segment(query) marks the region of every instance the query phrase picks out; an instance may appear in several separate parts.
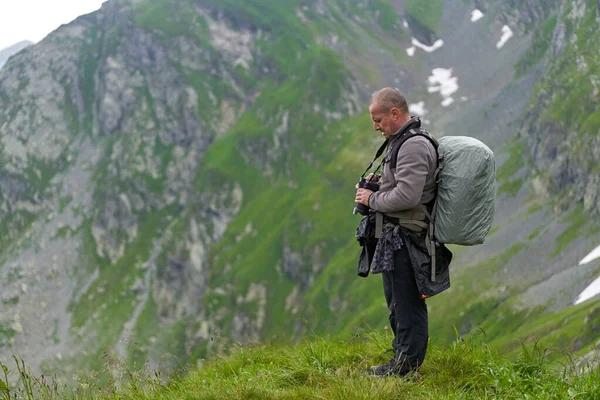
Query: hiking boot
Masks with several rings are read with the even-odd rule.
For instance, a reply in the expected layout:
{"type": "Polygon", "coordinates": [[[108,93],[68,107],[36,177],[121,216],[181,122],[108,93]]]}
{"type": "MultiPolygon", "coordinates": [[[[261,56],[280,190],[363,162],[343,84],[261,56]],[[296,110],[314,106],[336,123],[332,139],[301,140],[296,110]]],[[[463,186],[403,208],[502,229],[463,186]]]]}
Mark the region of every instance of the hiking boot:
{"type": "Polygon", "coordinates": [[[400,377],[408,381],[412,381],[416,382],[420,380],[420,376],[416,370],[411,370],[407,371],[402,369],[402,362],[394,356],[391,360],[386,363],[382,365],[377,366],[373,366],[369,368],[369,374],[376,377],[389,377],[391,376],[400,377]]]}
{"type": "Polygon", "coordinates": [[[398,375],[398,376],[403,375],[401,372],[401,363],[395,358],[397,357],[392,357],[392,359],[386,363],[382,365],[377,366],[373,366],[369,368],[369,374],[379,377],[384,377],[398,375]]]}

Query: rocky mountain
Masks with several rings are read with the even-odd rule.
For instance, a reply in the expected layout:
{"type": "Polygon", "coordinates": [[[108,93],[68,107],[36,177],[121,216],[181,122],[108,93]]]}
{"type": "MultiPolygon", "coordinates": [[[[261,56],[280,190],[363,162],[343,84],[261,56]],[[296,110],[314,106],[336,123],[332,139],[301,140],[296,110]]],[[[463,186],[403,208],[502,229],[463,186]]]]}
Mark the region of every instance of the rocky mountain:
{"type": "Polygon", "coordinates": [[[24,41],[17,43],[7,48],[0,50],[0,68],[2,68],[9,58],[13,55],[17,53],[27,47],[32,46],[30,45],[34,44],[28,41],[24,41]]]}
{"type": "Polygon", "coordinates": [[[482,328],[488,341],[507,351],[534,336],[583,356],[598,339],[598,300],[572,306],[577,297],[600,272],[599,260],[578,264],[600,241],[597,214],[598,119],[596,77],[600,78],[597,50],[599,4],[592,0],[509,1],[491,0],[256,0],[248,3],[234,0],[109,0],[96,12],[79,18],[12,58],[0,72],[0,244],[0,359],[16,351],[31,365],[43,371],[88,370],[102,365],[104,353],[161,366],[169,353],[180,363],[191,362],[219,351],[231,343],[268,340],[291,341],[313,332],[347,335],[366,326],[383,327],[387,320],[379,277],[358,278],[355,271],[359,248],[353,236],[359,218],[351,215],[355,182],[382,140],[372,130],[366,106],[371,92],[384,85],[398,86],[407,94],[413,112],[422,115],[434,135],[469,135],[482,139],[497,155],[498,204],[495,225],[485,245],[454,249],[451,290],[430,300],[432,338],[441,341],[482,328]]]}

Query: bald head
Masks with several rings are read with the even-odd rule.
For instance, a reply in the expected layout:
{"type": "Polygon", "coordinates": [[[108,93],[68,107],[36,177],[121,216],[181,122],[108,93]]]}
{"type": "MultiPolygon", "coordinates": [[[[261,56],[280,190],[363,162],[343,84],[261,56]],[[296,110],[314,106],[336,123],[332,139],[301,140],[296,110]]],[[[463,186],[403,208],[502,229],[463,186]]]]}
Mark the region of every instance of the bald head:
{"type": "Polygon", "coordinates": [[[399,90],[390,87],[386,87],[374,93],[371,99],[369,110],[373,123],[373,130],[381,132],[383,136],[387,138],[391,137],[394,133],[398,132],[403,125],[410,120],[410,116],[408,106],[405,97],[399,90]]]}
{"type": "Polygon", "coordinates": [[[372,96],[370,104],[372,106],[378,111],[385,112],[390,112],[394,108],[396,108],[403,114],[409,115],[409,111],[407,102],[403,94],[397,89],[390,87],[386,87],[375,92],[372,96]]]}

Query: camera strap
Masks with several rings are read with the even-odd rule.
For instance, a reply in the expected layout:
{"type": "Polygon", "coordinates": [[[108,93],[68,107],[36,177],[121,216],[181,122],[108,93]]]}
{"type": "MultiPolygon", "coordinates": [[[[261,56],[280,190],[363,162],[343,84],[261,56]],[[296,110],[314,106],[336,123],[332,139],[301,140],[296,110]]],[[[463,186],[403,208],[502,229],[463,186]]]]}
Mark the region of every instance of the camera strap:
{"type": "MultiPolygon", "coordinates": [[[[377,152],[374,159],[372,160],[370,164],[365,171],[361,176],[362,177],[371,169],[376,160],[381,156],[387,147],[389,143],[389,140],[386,140],[380,147],[377,152]]],[[[383,164],[383,160],[376,169],[375,173],[380,169],[382,164],[383,164]]]]}

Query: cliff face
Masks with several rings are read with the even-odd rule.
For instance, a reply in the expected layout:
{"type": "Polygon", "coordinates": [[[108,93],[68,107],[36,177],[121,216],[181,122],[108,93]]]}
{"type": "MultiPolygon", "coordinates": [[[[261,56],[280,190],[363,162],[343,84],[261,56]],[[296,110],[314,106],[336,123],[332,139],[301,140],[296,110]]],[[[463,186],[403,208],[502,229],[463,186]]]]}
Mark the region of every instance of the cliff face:
{"type": "Polygon", "coordinates": [[[599,133],[600,129],[600,111],[597,106],[600,80],[599,57],[596,43],[600,33],[598,26],[598,3],[593,1],[564,2],[554,19],[555,28],[548,42],[548,52],[544,60],[544,77],[538,84],[521,131],[527,142],[532,163],[545,189],[561,197],[556,206],[560,209],[566,209],[573,203],[582,203],[586,212],[596,213],[600,208],[598,164],[600,153],[599,133]]]}
{"type": "Polygon", "coordinates": [[[246,5],[236,1],[110,0],[97,12],[80,18],[12,58],[0,72],[0,245],[0,355],[16,350],[33,366],[52,371],[99,367],[103,351],[158,365],[166,352],[183,362],[201,358],[230,344],[281,337],[299,338],[307,331],[349,333],[367,323],[378,326],[385,317],[378,276],[358,281],[354,272],[358,248],[353,235],[358,220],[351,217],[353,186],[382,139],[371,131],[366,105],[372,90],[390,84],[406,92],[413,111],[422,115],[435,135],[464,134],[482,138],[497,153],[499,193],[497,224],[485,246],[456,250],[453,286],[443,299],[432,299],[432,328],[441,338],[482,325],[491,325],[492,338],[508,340],[516,338],[495,325],[502,315],[523,322],[536,306],[547,314],[565,308],[595,271],[595,263],[581,271],[570,268],[598,235],[579,222],[574,225],[583,238],[570,235],[570,225],[552,215],[555,187],[592,209],[597,202],[593,166],[598,154],[592,110],[597,90],[583,78],[596,72],[598,61],[585,34],[596,34],[596,2],[413,1],[258,0],[246,5]],[[533,187],[548,200],[531,200],[528,165],[536,170],[533,187]],[[556,248],[556,255],[540,261],[528,250],[556,248]],[[485,15],[475,22],[472,17],[475,7],[485,15]],[[473,290],[475,281],[494,290],[473,290]]]}

